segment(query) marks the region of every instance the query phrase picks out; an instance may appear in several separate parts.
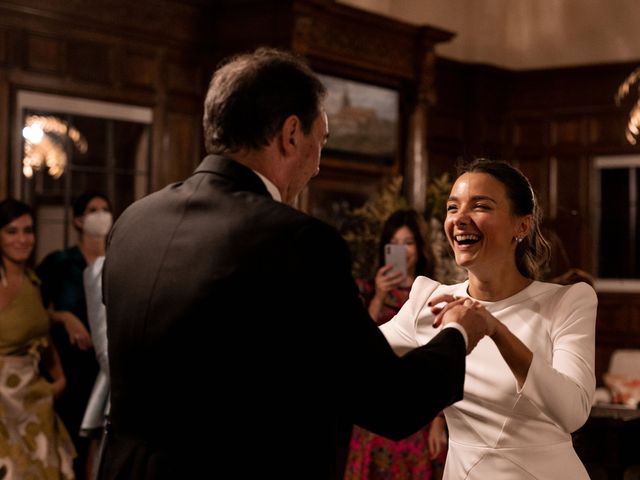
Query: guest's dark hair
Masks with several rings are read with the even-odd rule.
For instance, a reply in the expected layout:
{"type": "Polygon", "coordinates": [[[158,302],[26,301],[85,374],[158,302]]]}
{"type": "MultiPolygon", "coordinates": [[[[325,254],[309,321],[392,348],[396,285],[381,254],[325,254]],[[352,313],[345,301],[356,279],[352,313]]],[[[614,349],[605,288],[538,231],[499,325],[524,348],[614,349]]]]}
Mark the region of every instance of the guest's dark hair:
{"type": "Polygon", "coordinates": [[[86,191],[80,195],[73,201],[72,208],[74,218],[80,217],[84,215],[88,204],[95,198],[100,198],[106,201],[109,207],[110,212],[112,209],[111,203],[108,197],[102,193],[97,191],[86,191]]]}
{"type": "Polygon", "coordinates": [[[517,216],[531,215],[532,221],[528,234],[522,241],[518,243],[515,252],[517,268],[522,275],[529,278],[537,278],[550,259],[550,245],[540,231],[541,213],[535,194],[528,179],[520,170],[505,162],[481,158],[461,167],[460,174],[467,173],[487,173],[502,183],[505,187],[506,192],[511,204],[512,213],[517,216]]]}
{"type": "Polygon", "coordinates": [[[313,124],[320,112],[321,102],[326,94],[326,89],[304,60],[286,51],[263,47],[252,53],[242,54],[225,61],[213,74],[205,100],[203,122],[206,149],[208,153],[219,154],[236,152],[242,149],[258,149],[268,144],[289,116],[296,115],[300,120],[303,133],[309,134],[313,124]]]}
{"type": "Polygon", "coordinates": [[[404,209],[402,210],[397,210],[388,217],[383,226],[379,246],[379,265],[384,265],[385,260],[384,249],[385,245],[389,243],[396,232],[405,225],[412,233],[416,242],[417,260],[415,270],[415,275],[432,276],[434,269],[433,255],[430,248],[430,244],[426,241],[427,233],[427,225],[415,209],[404,209]]]}
{"type": "Polygon", "coordinates": [[[0,228],[2,228],[23,215],[29,215],[33,220],[35,219],[33,211],[29,205],[21,201],[12,198],[8,198],[0,202],[0,228]]]}

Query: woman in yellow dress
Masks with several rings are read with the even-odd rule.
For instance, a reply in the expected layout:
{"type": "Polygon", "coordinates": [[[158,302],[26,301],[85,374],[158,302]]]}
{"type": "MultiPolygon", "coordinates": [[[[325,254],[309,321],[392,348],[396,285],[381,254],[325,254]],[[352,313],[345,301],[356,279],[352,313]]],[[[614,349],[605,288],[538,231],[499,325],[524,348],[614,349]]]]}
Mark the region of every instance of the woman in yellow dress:
{"type": "Polygon", "coordinates": [[[57,352],[49,340],[50,321],[42,303],[39,290],[39,280],[27,266],[33,252],[35,241],[33,213],[28,205],[12,198],[0,202],[0,478],[19,479],[74,479],[72,464],[75,450],[66,429],[53,410],[53,399],[61,393],[65,386],[65,379],[57,352]],[[44,366],[45,372],[40,373],[40,366],[44,366]]]}

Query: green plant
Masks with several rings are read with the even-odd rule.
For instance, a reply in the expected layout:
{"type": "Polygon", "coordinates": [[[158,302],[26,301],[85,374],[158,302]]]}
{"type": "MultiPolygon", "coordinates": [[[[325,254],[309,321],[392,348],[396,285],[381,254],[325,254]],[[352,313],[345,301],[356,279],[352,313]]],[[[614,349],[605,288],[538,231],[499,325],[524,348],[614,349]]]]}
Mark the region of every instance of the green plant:
{"type": "Polygon", "coordinates": [[[446,213],[446,204],[452,185],[452,184],[449,178],[449,174],[445,172],[439,177],[432,180],[427,187],[424,217],[428,221],[434,218],[443,224],[446,213]]]}
{"type": "MultiPolygon", "coordinates": [[[[341,222],[338,228],[348,244],[352,255],[353,277],[370,279],[375,277],[377,266],[378,245],[383,224],[392,213],[399,209],[407,208],[407,202],[402,195],[402,176],[384,178],[377,194],[373,196],[360,207],[355,208],[343,207],[340,213],[341,222]]],[[[466,272],[455,264],[442,229],[443,222],[446,215],[446,204],[451,188],[450,176],[446,173],[431,181],[427,188],[426,208],[423,214],[428,226],[428,237],[435,259],[435,279],[445,283],[456,283],[466,278],[466,272]]]]}
{"type": "Polygon", "coordinates": [[[378,243],[384,221],[395,211],[402,208],[406,208],[407,203],[401,194],[402,176],[384,178],[377,194],[372,197],[361,206],[353,209],[346,208],[342,213],[343,222],[340,228],[341,233],[347,242],[351,251],[353,266],[353,275],[357,278],[373,278],[376,272],[378,243]]]}

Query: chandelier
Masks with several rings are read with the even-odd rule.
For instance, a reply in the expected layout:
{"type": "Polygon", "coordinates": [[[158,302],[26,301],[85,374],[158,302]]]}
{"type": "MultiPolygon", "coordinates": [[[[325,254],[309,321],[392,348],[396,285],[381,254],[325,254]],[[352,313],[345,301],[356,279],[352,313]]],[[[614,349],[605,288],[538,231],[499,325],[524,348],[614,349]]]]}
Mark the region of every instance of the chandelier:
{"type": "MultiPolygon", "coordinates": [[[[629,119],[625,131],[625,137],[630,144],[635,145],[640,134],[640,84],[637,88],[638,92],[637,99],[629,114],[629,119]]],[[[615,97],[616,104],[620,106],[623,100],[629,93],[632,86],[637,83],[640,78],[640,67],[638,67],[629,75],[626,78],[619,87],[615,97]]]]}
{"type": "Polygon", "coordinates": [[[88,146],[86,139],[77,129],[56,117],[50,116],[28,115],[22,133],[24,139],[23,160],[23,173],[27,178],[31,178],[34,172],[46,167],[49,175],[57,179],[63,174],[67,163],[67,146],[69,142],[81,153],[86,153],[88,146]]]}

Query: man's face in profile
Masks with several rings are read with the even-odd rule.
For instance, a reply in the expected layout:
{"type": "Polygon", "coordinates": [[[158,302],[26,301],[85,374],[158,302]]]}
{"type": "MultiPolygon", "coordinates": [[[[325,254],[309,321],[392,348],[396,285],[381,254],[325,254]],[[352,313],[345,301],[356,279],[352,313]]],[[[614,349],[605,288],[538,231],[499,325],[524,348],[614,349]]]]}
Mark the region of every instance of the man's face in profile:
{"type": "Polygon", "coordinates": [[[295,195],[297,196],[311,179],[319,173],[322,148],[326,143],[329,135],[328,128],[328,119],[325,110],[321,109],[319,114],[316,118],[308,135],[304,135],[300,147],[300,151],[298,177],[294,183],[296,188],[295,195]]]}

